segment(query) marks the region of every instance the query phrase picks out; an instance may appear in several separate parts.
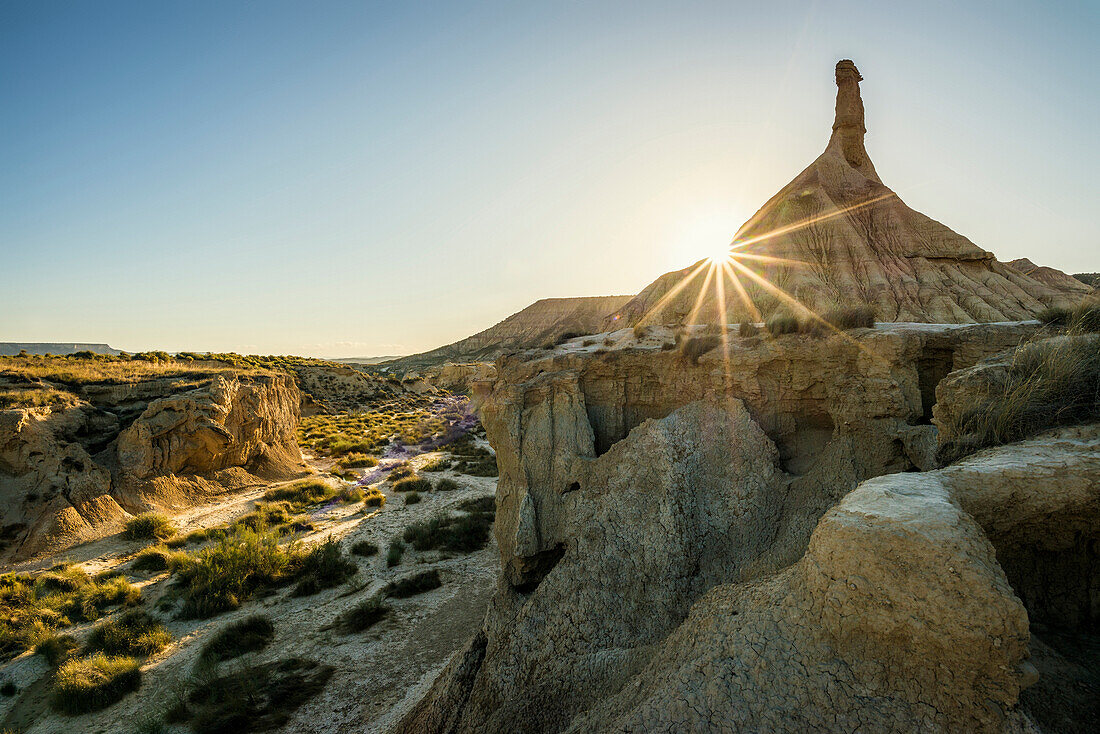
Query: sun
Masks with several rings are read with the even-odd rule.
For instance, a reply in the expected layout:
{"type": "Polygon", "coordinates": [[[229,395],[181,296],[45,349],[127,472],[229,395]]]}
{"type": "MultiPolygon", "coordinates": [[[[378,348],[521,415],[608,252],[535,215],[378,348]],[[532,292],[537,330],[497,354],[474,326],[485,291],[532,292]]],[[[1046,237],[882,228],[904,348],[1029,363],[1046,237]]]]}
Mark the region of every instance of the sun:
{"type": "Polygon", "coordinates": [[[708,261],[713,264],[720,264],[728,261],[731,257],[731,245],[727,243],[708,248],[709,252],[707,256],[708,261]]]}
{"type": "Polygon", "coordinates": [[[685,213],[675,219],[669,239],[669,251],[671,256],[679,265],[706,260],[711,263],[725,262],[729,256],[731,239],[737,231],[741,221],[739,214],[723,206],[715,205],[685,213]]]}

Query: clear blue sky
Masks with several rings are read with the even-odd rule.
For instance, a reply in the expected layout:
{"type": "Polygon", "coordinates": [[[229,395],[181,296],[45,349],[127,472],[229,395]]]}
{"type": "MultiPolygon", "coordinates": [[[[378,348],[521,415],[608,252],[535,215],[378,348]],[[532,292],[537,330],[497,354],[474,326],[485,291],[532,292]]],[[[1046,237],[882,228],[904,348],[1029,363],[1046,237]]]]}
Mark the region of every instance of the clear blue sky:
{"type": "Polygon", "coordinates": [[[1022,256],[1072,272],[1100,270],[1097,169],[1100,165],[1100,4],[1093,2],[616,2],[218,2],[2,0],[0,18],[0,341],[105,341],[124,349],[214,350],[342,356],[409,353],[464,337],[543,297],[635,293],[659,274],[689,264],[731,236],[744,219],[823,150],[831,131],[834,61],[852,57],[863,72],[869,151],[883,180],[910,204],[1007,260],[1022,256]]]}

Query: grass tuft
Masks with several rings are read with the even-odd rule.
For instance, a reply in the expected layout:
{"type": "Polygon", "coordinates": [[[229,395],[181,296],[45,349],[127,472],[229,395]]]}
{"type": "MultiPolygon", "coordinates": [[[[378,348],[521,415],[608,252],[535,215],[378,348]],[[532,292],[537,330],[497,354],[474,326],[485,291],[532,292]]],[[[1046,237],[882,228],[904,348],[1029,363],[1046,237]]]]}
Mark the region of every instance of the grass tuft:
{"type": "Polygon", "coordinates": [[[201,657],[208,660],[223,661],[235,658],[247,653],[260,651],[267,647],[274,638],[274,625],[268,617],[261,615],[252,615],[224,627],[207,642],[202,649],[201,657]]]}
{"type": "Polygon", "coordinates": [[[161,623],[143,611],[136,610],[127,613],[117,620],[105,622],[92,630],[87,639],[86,646],[89,651],[100,652],[110,655],[121,655],[139,657],[144,657],[154,654],[167,646],[172,640],[171,635],[161,623]]]}
{"type": "Polygon", "coordinates": [[[134,517],[127,521],[125,527],[123,535],[128,540],[164,540],[176,534],[176,529],[167,516],[153,512],[147,512],[134,517]]]}
{"type": "Polygon", "coordinates": [[[438,570],[433,569],[395,580],[386,585],[382,592],[386,596],[394,598],[405,598],[420,594],[441,587],[442,583],[438,570]]]}
{"type": "Polygon", "coordinates": [[[364,557],[369,557],[378,554],[380,549],[377,544],[366,540],[362,540],[355,543],[350,549],[352,554],[364,557]]]}
{"type": "Polygon", "coordinates": [[[302,561],[298,573],[300,580],[293,593],[294,596],[305,596],[314,594],[324,589],[333,587],[345,582],[356,574],[358,569],[357,565],[345,556],[339,543],[330,536],[321,543],[312,548],[302,561]]]}
{"type": "Polygon", "coordinates": [[[141,682],[140,666],[135,659],[128,657],[111,657],[99,653],[88,659],[71,660],[61,665],[56,674],[53,687],[52,704],[59,711],[72,715],[87,713],[105,708],[117,702],[127,694],[138,689],[141,682]]]}
{"type": "Polygon", "coordinates": [[[337,628],[347,633],[364,631],[381,621],[391,612],[391,608],[384,603],[384,596],[376,595],[348,610],[339,616],[336,621],[337,628]]]}

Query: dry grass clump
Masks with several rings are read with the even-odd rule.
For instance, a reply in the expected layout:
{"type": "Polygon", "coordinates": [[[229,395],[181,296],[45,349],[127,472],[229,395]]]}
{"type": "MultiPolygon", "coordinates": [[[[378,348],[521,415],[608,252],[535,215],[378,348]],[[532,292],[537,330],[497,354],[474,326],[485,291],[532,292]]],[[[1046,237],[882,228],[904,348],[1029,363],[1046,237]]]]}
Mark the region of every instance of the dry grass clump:
{"type": "Polygon", "coordinates": [[[956,438],[939,447],[938,457],[942,464],[957,460],[981,448],[1013,442],[1055,426],[1076,424],[1100,420],[1100,335],[1072,335],[1025,344],[1015,351],[1003,379],[997,380],[981,394],[974,395],[971,404],[961,411],[949,426],[940,427],[956,438]]]}
{"type": "Polygon", "coordinates": [[[435,483],[434,488],[435,491],[452,491],[457,490],[461,487],[455,480],[445,477],[440,479],[435,483]]]}
{"type": "Polygon", "coordinates": [[[1054,307],[1046,308],[1037,315],[1037,319],[1046,325],[1066,328],[1072,333],[1095,333],[1100,332],[1100,301],[1093,299],[1087,299],[1074,308],[1054,307]]]}
{"type": "Polygon", "coordinates": [[[335,496],[336,490],[325,481],[313,479],[298,481],[286,486],[268,490],[264,495],[264,499],[271,502],[287,501],[292,508],[302,508],[328,501],[335,496]]]}
{"type": "Polygon", "coordinates": [[[395,538],[391,543],[387,551],[386,561],[389,568],[400,564],[406,549],[405,543],[399,538],[395,538]]]}
{"type": "Polygon", "coordinates": [[[36,381],[41,380],[75,386],[94,383],[111,384],[128,384],[156,378],[208,378],[216,375],[239,370],[227,365],[194,365],[187,361],[175,360],[165,353],[143,353],[127,357],[117,357],[87,352],[64,356],[32,355],[0,357],[0,370],[36,381]]]}
{"type": "Polygon", "coordinates": [[[377,466],[379,462],[376,457],[363,453],[349,453],[340,460],[340,465],[346,468],[360,468],[377,466]]]}
{"type": "Polygon", "coordinates": [[[858,328],[875,328],[875,313],[874,308],[868,305],[856,305],[858,306],[840,307],[829,310],[824,315],[824,321],[839,330],[846,330],[858,328]]]}
{"type": "Polygon", "coordinates": [[[57,667],[79,649],[80,645],[75,638],[70,635],[59,635],[55,633],[48,633],[40,638],[34,649],[35,653],[43,656],[52,667],[57,667]]]}
{"type": "Polygon", "coordinates": [[[438,472],[443,471],[451,467],[452,463],[449,459],[440,457],[432,460],[422,466],[421,471],[426,472],[438,472]]]}
{"type": "Polygon", "coordinates": [[[339,616],[336,621],[336,627],[345,633],[360,632],[368,629],[384,619],[391,612],[391,608],[384,603],[384,597],[380,594],[372,597],[350,609],[339,616]]]}
{"type": "Polygon", "coordinates": [[[797,334],[800,330],[800,322],[796,317],[790,314],[782,312],[777,312],[768,318],[765,323],[765,328],[768,333],[774,337],[789,334],[797,334]]]}
{"type": "Polygon", "coordinates": [[[432,485],[429,480],[415,476],[410,476],[399,480],[393,483],[392,487],[395,492],[431,492],[432,485]]]}
{"type": "Polygon", "coordinates": [[[100,652],[110,655],[122,655],[138,657],[145,657],[160,651],[171,642],[172,636],[162,624],[144,611],[136,610],[125,613],[117,620],[107,621],[92,630],[85,645],[89,651],[100,652]]]}
{"type": "Polygon", "coordinates": [[[487,544],[495,515],[495,503],[492,497],[464,502],[458,506],[467,513],[459,516],[437,516],[425,521],[414,523],[407,527],[403,534],[403,539],[419,551],[430,550],[443,550],[467,553],[481,549],[487,544]]]}
{"type": "Polygon", "coordinates": [[[387,481],[394,482],[414,475],[414,469],[406,462],[402,462],[394,467],[387,476],[387,481]]]}
{"type": "Polygon", "coordinates": [[[224,627],[205,644],[201,652],[201,657],[208,660],[223,661],[235,658],[247,653],[260,651],[268,646],[274,638],[274,625],[268,617],[261,615],[252,615],[224,627]]]}
{"type": "Polygon", "coordinates": [[[72,405],[77,402],[77,398],[74,394],[51,388],[28,387],[5,390],[0,390],[0,408],[28,408],[49,406],[62,407],[72,405]]]}
{"type": "Polygon", "coordinates": [[[691,337],[680,339],[679,348],[681,357],[693,365],[697,365],[701,356],[714,349],[720,344],[720,338],[716,336],[702,336],[700,337],[691,337]]]}
{"type": "Polygon", "coordinates": [[[369,557],[378,554],[380,549],[379,549],[378,545],[370,541],[362,540],[352,545],[350,552],[355,555],[365,557],[369,557]]]}
{"type": "Polygon", "coordinates": [[[760,333],[760,328],[753,322],[746,320],[742,320],[739,325],[739,336],[745,338],[756,336],[760,333]]]}
{"type": "Polygon", "coordinates": [[[139,572],[158,572],[168,570],[186,562],[187,554],[180,551],[174,551],[165,546],[150,546],[140,551],[134,558],[131,564],[131,570],[139,572]]]}
{"type": "Polygon", "coordinates": [[[386,501],[384,494],[375,487],[367,492],[364,499],[364,505],[367,507],[382,507],[386,501]]]}
{"type": "Polygon", "coordinates": [[[396,598],[405,598],[420,594],[441,587],[442,583],[438,570],[434,569],[418,573],[391,582],[385,586],[382,592],[385,596],[396,598]]]}
{"type": "Polygon", "coordinates": [[[188,721],[194,734],[244,734],[255,731],[267,731],[284,726],[292,713],[305,703],[316,697],[324,688],[334,671],[334,667],[298,658],[284,660],[249,666],[221,676],[210,674],[199,676],[182,707],[173,712],[173,719],[188,721]]]}
{"type": "Polygon", "coordinates": [[[103,709],[120,700],[127,694],[140,688],[141,678],[139,663],[133,658],[124,656],[110,657],[100,652],[88,659],[71,660],[62,664],[55,675],[51,702],[56,709],[66,714],[75,715],[103,709]]]}
{"type": "Polygon", "coordinates": [[[223,537],[214,545],[203,549],[191,557],[191,561],[178,569],[177,575],[184,601],[181,615],[188,618],[203,618],[236,608],[261,588],[279,583],[289,577],[301,555],[296,547],[284,548],[278,544],[278,533],[269,530],[259,531],[244,527],[237,527],[223,537]]]}
{"type": "Polygon", "coordinates": [[[164,540],[176,534],[176,529],[169,518],[161,513],[147,512],[134,517],[126,522],[123,534],[127,540],[164,540]]]}
{"type": "Polygon", "coordinates": [[[315,546],[301,560],[297,573],[300,580],[293,593],[294,596],[305,596],[314,594],[324,589],[336,586],[355,576],[358,570],[357,565],[345,556],[339,543],[329,536],[322,543],[315,546]]]}
{"type": "Polygon", "coordinates": [[[412,505],[417,504],[422,501],[422,497],[418,491],[410,491],[404,495],[404,501],[405,505],[412,505]]]}

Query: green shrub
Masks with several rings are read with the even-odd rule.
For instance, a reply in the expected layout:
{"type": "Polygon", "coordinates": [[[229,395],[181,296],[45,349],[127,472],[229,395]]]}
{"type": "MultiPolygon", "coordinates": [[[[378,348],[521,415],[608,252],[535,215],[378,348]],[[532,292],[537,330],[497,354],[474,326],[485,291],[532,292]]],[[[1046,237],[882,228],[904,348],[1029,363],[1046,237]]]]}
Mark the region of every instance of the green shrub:
{"type": "Polygon", "coordinates": [[[71,660],[61,665],[56,674],[53,687],[52,704],[59,711],[72,715],[87,713],[105,708],[117,702],[127,694],[138,689],[141,681],[140,667],[135,659],[128,657],[108,657],[100,652],[88,659],[71,660]]]}
{"type": "Polygon", "coordinates": [[[344,456],[339,463],[346,468],[367,468],[377,466],[379,462],[377,458],[363,453],[352,453],[344,456]]]}
{"type": "Polygon", "coordinates": [[[412,491],[421,492],[427,492],[431,491],[432,486],[430,481],[419,477],[411,476],[399,480],[393,484],[392,489],[397,492],[408,492],[412,491]]]}
{"type": "Polygon", "coordinates": [[[1026,344],[1017,349],[1003,379],[996,380],[990,387],[971,394],[971,403],[956,413],[951,423],[939,427],[953,438],[940,447],[937,457],[941,463],[955,461],[981,448],[1013,442],[1054,426],[1078,424],[1100,420],[1100,337],[1091,335],[1072,335],[1026,344]]]}
{"type": "Polygon", "coordinates": [[[443,471],[451,467],[451,461],[441,457],[431,460],[422,466],[421,471],[428,472],[438,472],[443,471]]]}
{"type": "Polygon", "coordinates": [[[138,657],[145,657],[160,651],[172,641],[171,635],[161,623],[143,611],[132,611],[125,614],[118,620],[105,622],[92,630],[88,637],[86,646],[89,651],[101,652],[110,655],[122,655],[138,657]]]}
{"type": "Polygon", "coordinates": [[[366,630],[384,619],[392,609],[384,603],[384,596],[376,595],[357,605],[339,616],[336,621],[336,626],[344,632],[358,632],[366,630]]]}
{"type": "Polygon", "coordinates": [[[436,589],[440,587],[442,583],[438,570],[434,569],[422,572],[393,581],[385,586],[382,593],[386,596],[396,598],[405,598],[436,589]]]}
{"type": "Polygon", "coordinates": [[[403,539],[417,550],[444,550],[467,553],[478,550],[488,542],[494,516],[484,513],[459,516],[438,516],[422,522],[413,523],[404,530],[403,539]]]}
{"type": "Polygon", "coordinates": [[[352,554],[364,557],[369,557],[377,554],[380,550],[378,546],[374,543],[366,540],[362,540],[355,543],[351,548],[351,552],[352,554]]]}
{"type": "Polygon", "coordinates": [[[334,671],[334,667],[296,658],[250,666],[223,676],[198,681],[188,697],[191,709],[182,715],[189,718],[192,731],[196,734],[224,734],[231,732],[269,731],[284,726],[292,713],[305,703],[316,697],[324,688],[334,671]]]}
{"type": "Polygon", "coordinates": [[[780,312],[772,315],[765,323],[765,328],[770,335],[775,336],[779,336],[787,334],[797,334],[800,330],[800,325],[798,320],[795,316],[785,313],[780,312]]]}
{"type": "Polygon", "coordinates": [[[1072,309],[1061,307],[1049,307],[1044,309],[1037,314],[1037,319],[1042,323],[1052,326],[1067,326],[1072,318],[1073,313],[1072,309]]]}
{"type": "Polygon", "coordinates": [[[211,529],[200,528],[192,531],[183,536],[177,536],[165,542],[165,544],[168,548],[177,549],[189,544],[198,544],[210,539],[217,534],[215,530],[211,529]]]}
{"type": "Polygon", "coordinates": [[[71,656],[80,646],[74,637],[67,635],[59,635],[51,633],[42,637],[34,648],[35,653],[43,656],[52,667],[57,667],[71,656]]]}
{"type": "Polygon", "coordinates": [[[153,572],[160,572],[168,569],[186,557],[185,553],[174,551],[162,546],[152,546],[144,549],[136,555],[131,565],[132,571],[153,572]]]}
{"type": "Polygon", "coordinates": [[[846,330],[858,328],[875,328],[875,311],[873,307],[868,305],[856,305],[858,306],[841,307],[829,310],[823,317],[826,322],[839,330],[846,330]]]}
{"type": "Polygon", "coordinates": [[[1074,309],[1070,324],[1070,329],[1075,332],[1082,333],[1095,333],[1100,332],[1100,302],[1092,301],[1081,303],[1078,307],[1074,309]]]}
{"type": "Polygon", "coordinates": [[[387,480],[391,482],[396,482],[402,479],[413,475],[413,468],[406,463],[402,463],[388,473],[387,480]]]}
{"type": "Polygon", "coordinates": [[[175,535],[176,530],[168,517],[162,514],[153,512],[147,512],[132,518],[125,523],[124,536],[127,540],[163,540],[175,535]]]}
{"type": "Polygon", "coordinates": [[[224,627],[205,644],[201,653],[201,657],[208,660],[225,661],[247,653],[260,651],[268,646],[274,638],[274,625],[268,617],[261,615],[252,615],[224,627]]]}
{"type": "Polygon", "coordinates": [[[184,606],[181,613],[186,617],[208,617],[237,607],[259,589],[281,581],[292,562],[296,560],[295,553],[279,546],[277,534],[271,531],[260,532],[247,528],[236,528],[212,546],[200,550],[189,565],[179,570],[178,576],[183,589],[184,606]]]}
{"type": "Polygon", "coordinates": [[[494,515],[496,510],[495,496],[487,496],[469,499],[459,503],[458,508],[466,512],[494,515]]]}
{"type": "Polygon", "coordinates": [[[358,566],[345,556],[339,543],[330,536],[321,543],[312,548],[302,561],[298,573],[300,580],[294,591],[294,596],[303,596],[315,594],[324,589],[333,587],[345,582],[357,573],[358,566]]]}
{"type": "Polygon", "coordinates": [[[434,487],[435,491],[452,491],[457,490],[461,487],[455,480],[448,478],[441,478],[435,483],[434,487]]]}
{"type": "Polygon", "coordinates": [[[116,577],[100,582],[93,582],[82,587],[63,602],[58,611],[74,621],[92,621],[98,619],[106,609],[115,606],[132,606],[140,601],[141,591],[122,578],[116,577]]]}
{"type": "Polygon", "coordinates": [[[392,567],[398,565],[401,561],[406,548],[404,542],[399,538],[395,538],[391,543],[387,551],[386,561],[388,567],[392,567]]]}
{"type": "Polygon", "coordinates": [[[404,501],[405,505],[412,505],[421,502],[422,498],[418,491],[410,491],[404,495],[404,501]]]}
{"type": "Polygon", "coordinates": [[[289,485],[269,490],[263,495],[267,501],[286,501],[296,507],[304,507],[328,501],[335,495],[335,489],[326,482],[319,480],[300,480],[289,485]]]}
{"type": "Polygon", "coordinates": [[[381,507],[385,504],[386,499],[383,493],[377,489],[372,489],[367,494],[364,501],[365,507],[381,507]]]}

